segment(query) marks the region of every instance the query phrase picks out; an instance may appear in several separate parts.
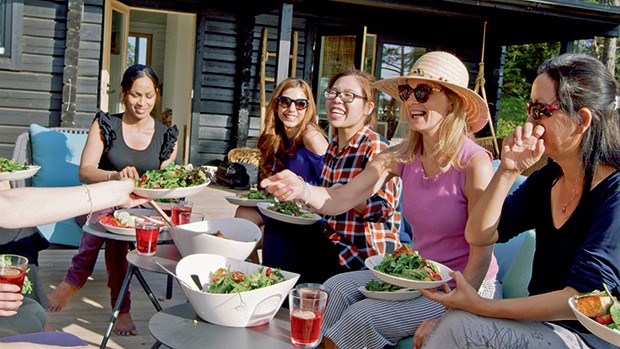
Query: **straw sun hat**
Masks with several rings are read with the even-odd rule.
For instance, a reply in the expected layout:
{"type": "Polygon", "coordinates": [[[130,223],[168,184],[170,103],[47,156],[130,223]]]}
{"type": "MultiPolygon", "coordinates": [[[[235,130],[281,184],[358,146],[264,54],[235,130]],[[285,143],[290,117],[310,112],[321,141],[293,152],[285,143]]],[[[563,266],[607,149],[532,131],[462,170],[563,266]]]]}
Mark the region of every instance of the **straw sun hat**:
{"type": "Polygon", "coordinates": [[[476,132],[482,129],[488,121],[489,111],[488,106],[482,97],[472,90],[468,88],[469,76],[467,69],[461,61],[455,56],[449,53],[440,51],[433,51],[422,56],[416,61],[410,71],[408,76],[403,76],[392,78],[383,79],[374,83],[373,87],[388,94],[395,99],[400,100],[397,86],[406,84],[411,80],[429,81],[448,89],[459,95],[464,102],[464,106],[467,113],[467,124],[470,132],[476,132]]]}

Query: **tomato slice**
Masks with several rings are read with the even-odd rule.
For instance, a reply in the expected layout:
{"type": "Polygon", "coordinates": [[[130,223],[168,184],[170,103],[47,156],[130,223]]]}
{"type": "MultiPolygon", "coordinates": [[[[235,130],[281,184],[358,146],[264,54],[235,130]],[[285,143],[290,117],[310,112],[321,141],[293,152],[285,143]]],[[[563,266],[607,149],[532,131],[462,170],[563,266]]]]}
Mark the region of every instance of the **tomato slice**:
{"type": "Polygon", "coordinates": [[[231,273],[231,277],[235,282],[239,282],[243,281],[244,277],[244,274],[240,272],[233,272],[231,273]]]}
{"type": "Polygon", "coordinates": [[[595,321],[596,321],[601,324],[606,325],[608,325],[612,323],[613,321],[611,315],[612,314],[607,314],[603,315],[595,317],[595,321]]]}

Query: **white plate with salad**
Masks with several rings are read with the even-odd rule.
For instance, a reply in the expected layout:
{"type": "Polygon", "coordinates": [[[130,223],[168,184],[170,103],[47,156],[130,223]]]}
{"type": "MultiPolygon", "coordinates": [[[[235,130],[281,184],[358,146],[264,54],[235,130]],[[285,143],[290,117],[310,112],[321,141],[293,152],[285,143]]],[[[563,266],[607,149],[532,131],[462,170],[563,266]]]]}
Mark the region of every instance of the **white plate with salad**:
{"type": "Polygon", "coordinates": [[[136,180],[136,185],[134,189],[134,193],[140,196],[152,199],[169,199],[180,198],[197,194],[201,191],[210,183],[210,179],[201,167],[194,168],[191,164],[182,166],[170,163],[163,169],[146,171],[139,180],[136,180]]]}
{"type": "Polygon", "coordinates": [[[194,195],[202,191],[209,183],[208,179],[207,182],[199,185],[187,187],[173,188],[167,188],[149,189],[136,187],[133,192],[138,195],[146,198],[155,199],[169,199],[180,198],[189,196],[194,195]]]}
{"type": "Polygon", "coordinates": [[[401,274],[393,274],[388,271],[382,270],[381,269],[377,270],[376,267],[380,266],[386,255],[376,255],[366,258],[365,263],[366,267],[377,277],[382,280],[391,284],[407,288],[421,289],[438,287],[452,279],[449,273],[451,269],[442,264],[432,261],[428,262],[433,263],[437,270],[436,275],[428,275],[429,278],[435,279],[431,281],[425,281],[421,279],[407,278],[403,276],[396,276],[401,274]],[[437,280],[437,276],[440,277],[440,280],[437,280]]]}
{"type": "Polygon", "coordinates": [[[236,195],[232,196],[226,196],[225,199],[230,203],[235,205],[251,207],[256,207],[258,203],[263,202],[272,202],[275,200],[266,192],[261,190],[259,191],[251,191],[247,193],[240,193],[236,195]]]}
{"type": "Polygon", "coordinates": [[[10,171],[0,172],[0,181],[9,180],[18,180],[32,177],[39,171],[41,167],[37,165],[29,165],[26,169],[10,171]]]}
{"type": "Polygon", "coordinates": [[[279,203],[261,202],[256,205],[262,213],[271,218],[292,224],[307,225],[313,224],[322,219],[322,217],[315,213],[301,209],[296,203],[292,202],[279,203]]]}
{"type": "MultiPolygon", "coordinates": [[[[571,309],[577,318],[580,323],[588,330],[595,335],[616,346],[620,346],[620,330],[611,328],[607,325],[602,324],[587,316],[580,312],[577,308],[575,299],[582,295],[577,295],[570,298],[568,302],[571,309]]],[[[613,311],[609,311],[611,312],[613,318],[613,311]]],[[[618,318],[620,314],[616,314],[618,318]]]]}
{"type": "Polygon", "coordinates": [[[370,298],[395,301],[407,300],[419,297],[421,294],[418,290],[410,288],[405,288],[389,284],[383,281],[371,280],[367,285],[358,287],[358,289],[365,297],[370,298]]]}

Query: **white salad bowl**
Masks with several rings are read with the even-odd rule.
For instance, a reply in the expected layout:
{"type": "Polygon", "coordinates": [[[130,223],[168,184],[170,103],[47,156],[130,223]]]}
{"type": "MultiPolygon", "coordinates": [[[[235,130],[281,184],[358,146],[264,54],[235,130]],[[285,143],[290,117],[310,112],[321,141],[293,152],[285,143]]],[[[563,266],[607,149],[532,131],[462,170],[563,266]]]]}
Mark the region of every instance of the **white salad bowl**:
{"type": "Polygon", "coordinates": [[[194,254],[182,258],[176,268],[177,277],[181,280],[180,284],[193,309],[201,319],[214,324],[230,327],[249,327],[258,326],[269,322],[275,315],[300,276],[300,275],[292,272],[282,271],[285,281],[269,286],[244,292],[228,294],[214,294],[208,293],[209,274],[220,268],[228,268],[231,272],[238,271],[247,274],[253,274],[258,272],[260,268],[268,268],[260,265],[214,254],[194,254]],[[205,291],[199,290],[196,284],[192,279],[191,274],[197,274],[205,291]]]}
{"type": "Polygon", "coordinates": [[[240,218],[220,218],[180,225],[175,227],[169,227],[168,229],[181,255],[185,257],[192,254],[201,253],[210,253],[238,259],[245,260],[251,253],[254,249],[257,243],[261,238],[261,231],[254,223],[248,220],[240,218]],[[219,231],[225,238],[213,236],[219,231]]]}

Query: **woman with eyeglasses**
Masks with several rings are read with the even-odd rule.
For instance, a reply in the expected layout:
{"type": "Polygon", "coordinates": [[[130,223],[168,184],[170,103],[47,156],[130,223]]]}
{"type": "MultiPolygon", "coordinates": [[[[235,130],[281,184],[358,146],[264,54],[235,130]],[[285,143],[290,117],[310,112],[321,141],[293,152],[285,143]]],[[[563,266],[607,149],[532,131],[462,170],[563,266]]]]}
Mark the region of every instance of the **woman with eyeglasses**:
{"type": "Polygon", "coordinates": [[[480,299],[459,272],[453,273],[457,286],[452,292],[439,293],[422,290],[426,296],[452,309],[441,318],[425,346],[429,348],[450,348],[470,343],[479,348],[483,337],[489,339],[484,348],[530,347],[535,348],[618,348],[589,332],[576,321],[568,302],[571,297],[580,293],[607,288],[618,298],[620,289],[620,128],[617,100],[618,84],[608,69],[595,58],[584,54],[563,54],[547,61],[540,66],[531,90],[531,101],[527,104],[528,121],[503,140],[501,163],[488,188],[475,206],[465,232],[471,244],[481,246],[509,240],[520,231],[536,228],[536,246],[529,288],[530,297],[492,301],[480,299]],[[509,188],[520,173],[534,164],[544,154],[554,160],[533,174],[510,196],[506,197],[509,188]]]}
{"type": "MultiPolygon", "coordinates": [[[[320,283],[334,275],[345,271],[358,270],[364,267],[364,259],[375,254],[389,253],[400,247],[399,233],[401,217],[397,209],[400,195],[400,180],[396,178],[385,183],[376,194],[336,215],[323,215],[323,221],[309,226],[294,225],[270,219],[266,224],[263,251],[265,265],[301,274],[299,283],[309,282],[320,283]]],[[[327,187],[346,184],[362,171],[371,160],[388,147],[388,141],[370,128],[375,122],[375,110],[376,90],[370,86],[375,80],[371,74],[352,69],[340,72],[332,76],[324,93],[326,115],[334,132],[325,156],[321,185],[327,187]]],[[[297,181],[302,182],[293,172],[286,171],[295,177],[297,181]]]]}
{"type": "MultiPolygon", "coordinates": [[[[302,199],[313,208],[324,214],[338,214],[363,201],[377,191],[386,181],[400,177],[403,187],[402,211],[413,230],[413,250],[417,250],[421,256],[443,264],[454,270],[461,271],[468,282],[485,297],[492,298],[502,293],[496,279],[498,267],[492,252],[493,245],[476,247],[468,244],[464,236],[465,225],[472,209],[493,175],[490,153],[475,143],[468,135],[479,130],[487,123],[489,111],[486,103],[477,93],[468,88],[469,78],[466,66],[455,56],[446,52],[437,51],[425,54],[415,62],[409,75],[381,80],[374,84],[376,88],[401,101],[400,121],[408,132],[401,143],[383,152],[367,165],[366,169],[342,188],[308,188],[290,173],[282,172],[260,183],[281,200],[302,199]]],[[[337,275],[324,282],[332,290],[323,323],[322,330],[327,348],[355,349],[362,348],[377,349],[396,344],[398,340],[413,335],[417,339],[423,340],[445,309],[442,305],[423,297],[400,301],[366,298],[359,289],[372,280],[379,281],[369,269],[337,275]]]]}
{"type": "MultiPolygon", "coordinates": [[[[318,125],[316,119],[316,107],[310,86],[303,80],[295,78],[287,78],[278,84],[273,92],[265,113],[266,117],[263,131],[260,135],[257,145],[261,153],[261,162],[259,172],[259,179],[266,178],[277,172],[288,169],[300,176],[306,181],[313,184],[320,184],[320,178],[324,160],[324,155],[328,145],[325,133],[318,125]]],[[[235,217],[248,219],[256,224],[263,230],[265,222],[269,218],[262,215],[258,209],[254,207],[239,206],[236,210],[235,217]]],[[[251,256],[254,261],[258,263],[258,257],[255,250],[251,256]]],[[[262,248],[262,242],[258,242],[257,249],[262,248]]]]}

